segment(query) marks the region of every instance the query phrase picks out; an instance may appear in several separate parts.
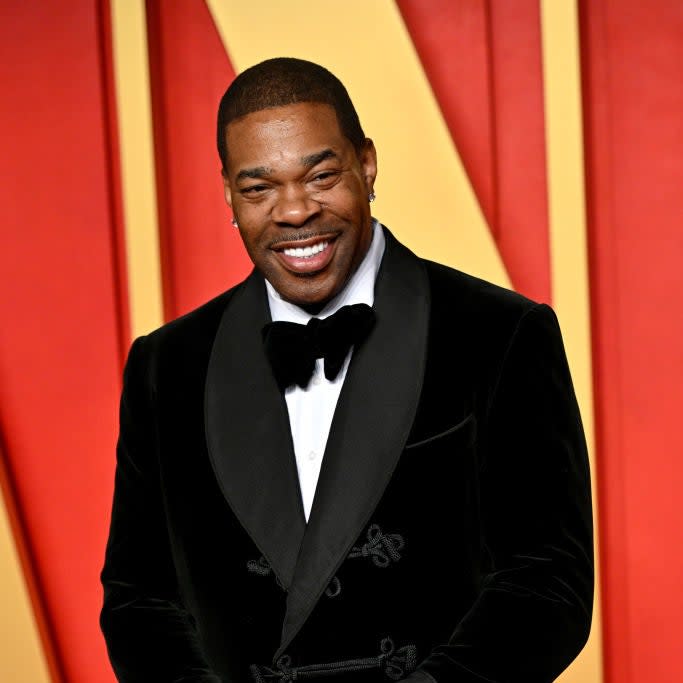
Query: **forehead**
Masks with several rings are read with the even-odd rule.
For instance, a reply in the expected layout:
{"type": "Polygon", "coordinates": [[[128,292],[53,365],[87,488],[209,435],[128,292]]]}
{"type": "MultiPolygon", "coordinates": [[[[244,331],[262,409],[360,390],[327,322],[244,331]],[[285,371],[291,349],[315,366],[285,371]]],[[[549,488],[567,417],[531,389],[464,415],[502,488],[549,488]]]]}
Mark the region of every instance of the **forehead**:
{"type": "Polygon", "coordinates": [[[353,149],[351,144],[341,131],[335,110],[329,105],[320,103],[299,103],[281,107],[266,109],[249,114],[231,122],[226,128],[226,143],[228,155],[228,167],[234,170],[243,165],[251,165],[277,161],[294,161],[321,149],[331,149],[341,155],[353,149]]]}

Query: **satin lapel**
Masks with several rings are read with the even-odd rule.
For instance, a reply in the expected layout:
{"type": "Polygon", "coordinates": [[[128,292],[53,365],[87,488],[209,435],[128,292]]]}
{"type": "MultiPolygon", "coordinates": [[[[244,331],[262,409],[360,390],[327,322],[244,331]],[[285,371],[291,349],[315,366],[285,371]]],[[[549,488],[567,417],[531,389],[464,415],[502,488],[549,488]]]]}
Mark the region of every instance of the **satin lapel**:
{"type": "Polygon", "coordinates": [[[369,520],[389,481],[403,449],[416,413],[424,375],[429,308],[429,289],[424,267],[416,257],[385,231],[387,243],[375,290],[376,325],[366,343],[354,354],[337,406],[329,436],[311,513],[293,579],[289,590],[281,643],[275,658],[280,656],[299,630],[369,520]]]}
{"type": "Polygon", "coordinates": [[[282,585],[286,587],[290,584],[305,528],[305,523],[285,401],[278,389],[263,350],[261,328],[270,319],[263,279],[254,272],[234,295],[223,316],[215,340],[209,364],[205,400],[205,424],[208,449],[214,470],[223,492],[234,513],[271,566],[282,585]]]}

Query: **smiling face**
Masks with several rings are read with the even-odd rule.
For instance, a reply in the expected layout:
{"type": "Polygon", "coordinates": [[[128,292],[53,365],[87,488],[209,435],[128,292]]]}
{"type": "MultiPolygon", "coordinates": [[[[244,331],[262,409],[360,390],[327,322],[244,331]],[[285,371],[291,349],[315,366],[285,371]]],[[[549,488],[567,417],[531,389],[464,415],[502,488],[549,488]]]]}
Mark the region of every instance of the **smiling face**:
{"type": "Polygon", "coordinates": [[[228,155],[224,179],[227,204],[231,206],[247,251],[255,265],[284,299],[314,312],[319,309],[342,289],[363,258],[371,242],[372,231],[368,195],[372,190],[376,174],[376,154],[371,140],[367,139],[359,153],[341,131],[334,110],[330,105],[315,103],[299,103],[258,111],[233,121],[227,127],[226,136],[228,155]]]}

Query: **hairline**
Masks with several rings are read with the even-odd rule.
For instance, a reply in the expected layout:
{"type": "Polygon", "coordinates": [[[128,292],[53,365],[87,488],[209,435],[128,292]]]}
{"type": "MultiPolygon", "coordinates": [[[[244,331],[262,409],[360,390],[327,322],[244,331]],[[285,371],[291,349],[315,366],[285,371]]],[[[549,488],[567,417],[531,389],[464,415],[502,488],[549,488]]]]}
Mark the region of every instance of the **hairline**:
{"type": "MultiPolygon", "coordinates": [[[[368,139],[365,135],[358,144],[350,137],[344,129],[338,111],[334,105],[320,99],[313,99],[309,100],[298,100],[293,102],[262,107],[233,118],[224,126],[223,135],[223,142],[226,160],[229,158],[229,151],[227,141],[227,131],[229,126],[236,122],[241,121],[254,114],[265,111],[290,107],[302,104],[316,104],[326,106],[330,108],[334,114],[338,128],[342,136],[350,143],[356,154],[359,158],[363,147],[368,139]]],[[[224,177],[227,177],[227,169],[222,167],[221,172],[224,177]]]]}

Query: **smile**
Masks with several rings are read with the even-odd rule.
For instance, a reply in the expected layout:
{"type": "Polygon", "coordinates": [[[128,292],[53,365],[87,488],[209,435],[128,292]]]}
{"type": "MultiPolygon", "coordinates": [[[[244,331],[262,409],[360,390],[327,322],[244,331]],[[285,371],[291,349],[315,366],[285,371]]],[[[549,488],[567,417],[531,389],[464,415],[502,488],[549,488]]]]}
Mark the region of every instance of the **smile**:
{"type": "Polygon", "coordinates": [[[292,243],[274,250],[281,264],[292,273],[310,276],[324,269],[331,262],[335,249],[336,237],[328,237],[321,239],[312,238],[303,242],[309,242],[302,246],[296,246],[292,243]]]}
{"type": "Polygon", "coordinates": [[[287,256],[301,258],[309,258],[325,250],[329,245],[329,241],[325,241],[314,245],[301,248],[301,247],[285,249],[282,252],[287,256]]]}

